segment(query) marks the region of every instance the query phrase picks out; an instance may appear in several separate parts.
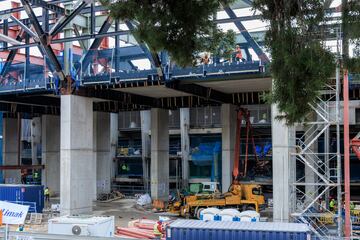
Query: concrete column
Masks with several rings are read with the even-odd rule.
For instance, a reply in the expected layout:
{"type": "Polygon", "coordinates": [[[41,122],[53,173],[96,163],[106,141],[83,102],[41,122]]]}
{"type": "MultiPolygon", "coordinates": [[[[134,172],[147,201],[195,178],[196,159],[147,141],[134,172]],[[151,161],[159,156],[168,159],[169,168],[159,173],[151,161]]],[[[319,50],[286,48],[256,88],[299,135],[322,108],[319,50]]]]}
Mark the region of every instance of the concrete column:
{"type": "MultiPolygon", "coordinates": [[[[3,163],[5,166],[10,165],[18,165],[18,151],[17,146],[18,146],[17,123],[17,119],[13,118],[3,118],[3,163]]],[[[21,183],[21,171],[19,170],[4,170],[3,173],[5,183],[21,183]]]]}
{"type": "Polygon", "coordinates": [[[96,147],[96,155],[97,163],[96,167],[97,173],[97,194],[110,193],[111,187],[112,163],[111,146],[110,117],[110,113],[98,112],[95,114],[97,115],[96,142],[97,142],[96,147]]]}
{"type": "Polygon", "coordinates": [[[97,121],[98,116],[96,112],[93,112],[93,152],[92,167],[94,175],[91,185],[92,185],[93,193],[93,200],[96,201],[97,199],[97,141],[97,127],[98,119],[97,121]]]}
{"type": "Polygon", "coordinates": [[[295,160],[291,153],[295,152],[295,128],[287,126],[284,121],[280,121],[275,118],[279,115],[279,113],[277,106],[273,104],[271,108],[272,122],[272,135],[273,155],[272,157],[273,167],[273,222],[288,222],[290,217],[292,203],[290,200],[291,189],[290,184],[294,183],[295,175],[295,160]]]}
{"type": "Polygon", "coordinates": [[[111,148],[110,152],[112,161],[111,178],[115,178],[117,174],[117,163],[115,160],[115,156],[116,158],[118,144],[119,132],[119,114],[117,113],[111,113],[110,116],[110,138],[111,148]]]}
{"type": "Polygon", "coordinates": [[[143,171],[144,187],[146,192],[150,191],[149,190],[149,178],[150,178],[148,170],[149,168],[149,160],[151,156],[151,140],[150,136],[151,120],[151,111],[149,110],[143,110],[145,111],[140,111],[141,127],[142,150],[142,163],[143,171]]]}
{"type": "Polygon", "coordinates": [[[181,141],[182,165],[182,185],[183,189],[188,187],[189,179],[189,165],[190,145],[190,138],[189,134],[190,126],[190,109],[188,108],[181,108],[180,111],[180,121],[181,141]]]}
{"type": "Polygon", "coordinates": [[[236,110],[235,106],[230,104],[223,104],[221,107],[221,111],[222,133],[222,193],[226,192],[230,186],[232,182],[232,174],[234,162],[234,150],[236,134],[236,121],[237,117],[236,110]]]}
{"type": "Polygon", "coordinates": [[[61,161],[61,168],[60,180],[61,184],[60,191],[61,215],[73,214],[92,213],[92,201],[94,193],[93,186],[96,172],[94,171],[93,156],[93,99],[71,95],[63,95],[61,98],[61,149],[60,153],[61,161]]]}
{"type": "Polygon", "coordinates": [[[168,110],[156,108],[152,108],[151,111],[151,196],[153,200],[158,199],[167,202],[169,193],[169,136],[168,121],[169,115],[168,110]]]}
{"type": "Polygon", "coordinates": [[[39,164],[38,155],[38,147],[40,146],[41,142],[41,134],[42,130],[41,123],[41,117],[36,117],[32,119],[31,124],[31,144],[32,150],[31,148],[32,154],[32,165],[37,165],[39,164]]]}
{"type": "Polygon", "coordinates": [[[42,164],[45,165],[45,169],[42,170],[42,185],[49,187],[52,194],[56,195],[60,195],[60,117],[52,115],[43,115],[42,118],[42,152],[42,164]]]}

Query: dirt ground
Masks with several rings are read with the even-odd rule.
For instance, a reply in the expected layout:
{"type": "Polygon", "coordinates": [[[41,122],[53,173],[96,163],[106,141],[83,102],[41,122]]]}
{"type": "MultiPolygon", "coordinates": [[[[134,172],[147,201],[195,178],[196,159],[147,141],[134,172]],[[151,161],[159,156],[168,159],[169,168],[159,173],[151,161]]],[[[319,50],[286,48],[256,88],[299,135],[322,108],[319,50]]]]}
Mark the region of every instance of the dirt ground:
{"type": "MultiPolygon", "coordinates": [[[[136,206],[136,199],[131,199],[125,198],[108,203],[104,203],[94,202],[93,209],[93,215],[111,216],[115,216],[115,226],[124,227],[128,227],[128,222],[136,219],[145,218],[155,220],[159,219],[159,217],[164,215],[160,213],[152,213],[154,212],[144,210],[136,206]]],[[[25,225],[25,231],[32,232],[36,232],[47,233],[47,217],[44,217],[42,225],[25,225]]],[[[51,204],[55,204],[59,203],[59,199],[55,198],[51,199],[51,204]]],[[[10,230],[15,230],[18,226],[12,226],[10,230]]]]}
{"type": "Polygon", "coordinates": [[[126,227],[129,221],[141,218],[145,218],[150,219],[157,220],[161,214],[152,213],[151,211],[146,211],[136,207],[136,199],[122,199],[109,203],[100,203],[96,202],[94,206],[94,215],[115,216],[115,225],[121,227],[126,227]]]}

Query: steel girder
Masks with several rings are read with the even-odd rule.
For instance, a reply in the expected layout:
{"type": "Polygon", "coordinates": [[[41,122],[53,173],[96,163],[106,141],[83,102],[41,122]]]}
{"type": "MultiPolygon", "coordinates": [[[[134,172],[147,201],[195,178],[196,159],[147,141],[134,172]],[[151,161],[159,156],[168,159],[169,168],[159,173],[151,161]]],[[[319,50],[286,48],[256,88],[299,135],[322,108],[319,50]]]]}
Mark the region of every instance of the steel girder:
{"type": "MultiPolygon", "coordinates": [[[[152,51],[147,47],[145,43],[141,42],[140,40],[135,38],[138,43],[143,51],[148,55],[148,59],[149,59],[153,67],[155,67],[160,78],[163,79],[164,77],[164,72],[161,65],[161,61],[158,54],[157,53],[152,51]]],[[[125,21],[125,23],[127,26],[131,31],[135,29],[135,26],[129,21],[125,21]]]]}
{"type": "Polygon", "coordinates": [[[36,33],[37,33],[39,41],[45,53],[49,59],[49,60],[53,65],[58,76],[62,82],[65,78],[65,75],[59,62],[56,56],[51,47],[48,34],[44,32],[31,6],[28,0],[21,0],[22,3],[26,12],[30,19],[36,33]]]}
{"type": "MultiPolygon", "coordinates": [[[[82,69],[86,69],[89,65],[91,61],[94,52],[89,50],[93,50],[98,49],[103,39],[103,37],[99,37],[101,38],[96,38],[91,45],[85,55],[84,54],[80,61],[82,64],[82,69]]],[[[111,26],[111,25],[113,21],[112,17],[108,16],[107,18],[101,27],[99,31],[99,34],[104,33],[106,33],[111,26]]],[[[81,69],[76,70],[79,72],[80,70],[81,69]]]]}
{"type": "MultiPolygon", "coordinates": [[[[15,50],[11,50],[2,69],[1,70],[0,74],[1,76],[5,76],[7,72],[7,71],[15,57],[17,52],[16,48],[15,50]]],[[[16,40],[21,42],[25,37],[26,34],[23,30],[16,38],[16,40]]]]}
{"type": "MultiPolygon", "coordinates": [[[[263,51],[258,44],[251,36],[247,30],[241,22],[242,21],[236,20],[234,22],[234,23],[240,32],[244,37],[250,45],[261,60],[264,63],[266,63],[270,61],[266,54],[263,51]]],[[[225,11],[231,19],[235,19],[237,18],[236,14],[235,13],[230,7],[227,6],[223,8],[225,11]]]]}
{"type": "Polygon", "coordinates": [[[67,17],[66,15],[62,16],[59,20],[51,30],[49,34],[50,34],[51,37],[57,36],[56,35],[61,32],[63,28],[71,22],[87,5],[90,1],[91,0],[84,0],[76,3],[74,7],[75,8],[67,17]]]}

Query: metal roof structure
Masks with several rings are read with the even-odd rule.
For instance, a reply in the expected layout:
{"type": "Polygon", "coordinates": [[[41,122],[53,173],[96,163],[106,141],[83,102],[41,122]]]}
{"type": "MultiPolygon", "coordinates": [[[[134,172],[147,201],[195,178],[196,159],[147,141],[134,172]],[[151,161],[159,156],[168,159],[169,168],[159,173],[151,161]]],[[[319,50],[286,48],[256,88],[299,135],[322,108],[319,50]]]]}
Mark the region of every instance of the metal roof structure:
{"type": "MultiPolygon", "coordinates": [[[[238,0],[230,6],[220,9],[215,20],[221,29],[234,29],[237,33],[237,43],[241,46],[246,62],[235,62],[218,59],[214,56],[210,64],[184,68],[178,67],[172,63],[166,52],[152,53],[145,44],[139,44],[131,34],[131,29],[136,27],[133,23],[114,20],[107,15],[107,9],[95,2],[84,0],[73,1],[69,0],[21,0],[21,4],[13,2],[10,8],[0,11],[0,28],[2,32],[0,36],[0,78],[0,110],[6,111],[13,109],[10,104],[17,103],[16,111],[47,112],[53,108],[58,112],[60,89],[71,84],[72,93],[105,100],[95,103],[94,109],[106,111],[141,109],[152,107],[174,108],[225,103],[242,104],[260,103],[262,93],[271,89],[271,79],[267,69],[267,64],[270,60],[264,48],[264,37],[267,23],[262,22],[260,14],[251,10],[252,0],[238,0]],[[39,95],[52,101],[36,101],[39,95]],[[34,51],[41,53],[35,57],[34,51]]],[[[330,6],[332,1],[328,1],[330,6]]]]}

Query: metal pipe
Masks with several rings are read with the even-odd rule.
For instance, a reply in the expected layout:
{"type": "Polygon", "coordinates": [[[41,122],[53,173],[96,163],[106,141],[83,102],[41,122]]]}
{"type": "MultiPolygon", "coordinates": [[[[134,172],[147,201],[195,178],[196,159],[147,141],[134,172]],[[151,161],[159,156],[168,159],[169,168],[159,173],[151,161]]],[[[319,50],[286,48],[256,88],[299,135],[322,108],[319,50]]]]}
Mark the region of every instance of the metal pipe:
{"type": "Polygon", "coordinates": [[[16,17],[12,16],[10,16],[10,20],[11,19],[15,22],[26,32],[30,35],[31,35],[31,37],[35,38],[35,41],[38,41],[38,38],[36,34],[24,24],[23,25],[22,21],[18,20],[16,17]]]}
{"type": "MultiPolygon", "coordinates": [[[[50,44],[59,43],[69,42],[83,40],[95,39],[100,38],[117,36],[126,35],[130,34],[130,31],[126,30],[123,30],[115,32],[100,33],[96,34],[82,35],[78,37],[77,36],[73,37],[62,38],[58,39],[52,39],[50,44]]],[[[5,47],[0,48],[0,51],[13,50],[29,47],[32,47],[40,45],[37,42],[33,43],[10,46],[5,48],[5,47]]]]}
{"type": "Polygon", "coordinates": [[[338,56],[336,68],[336,108],[335,106],[336,112],[336,145],[337,177],[337,194],[338,204],[337,202],[338,214],[337,222],[338,228],[338,237],[342,237],[342,217],[341,213],[342,205],[341,201],[342,197],[342,184],[341,186],[342,179],[341,175],[342,169],[341,171],[341,166],[342,160],[341,162],[340,141],[340,88],[341,90],[340,75],[340,35],[338,31],[337,36],[337,54],[338,56]]]}
{"type": "Polygon", "coordinates": [[[345,203],[345,238],[349,238],[351,234],[350,211],[350,158],[349,153],[350,149],[349,138],[349,98],[348,93],[349,95],[348,78],[348,70],[344,69],[343,89],[344,113],[344,149],[344,181],[345,203]]]}
{"type": "Polygon", "coordinates": [[[8,43],[12,44],[13,45],[22,45],[22,42],[20,42],[16,40],[1,33],[0,34],[0,40],[5,42],[8,43]]]}

